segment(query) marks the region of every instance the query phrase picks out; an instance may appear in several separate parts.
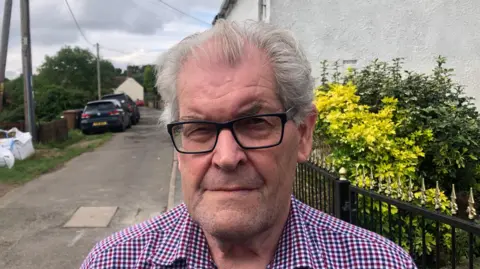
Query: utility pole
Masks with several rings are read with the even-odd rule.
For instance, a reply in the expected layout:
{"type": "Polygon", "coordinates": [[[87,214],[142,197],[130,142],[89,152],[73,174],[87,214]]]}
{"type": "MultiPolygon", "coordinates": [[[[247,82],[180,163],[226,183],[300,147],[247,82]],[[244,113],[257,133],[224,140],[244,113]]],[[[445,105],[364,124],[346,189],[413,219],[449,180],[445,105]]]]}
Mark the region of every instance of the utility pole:
{"type": "Polygon", "coordinates": [[[4,84],[5,78],[6,64],[8,48],[11,17],[12,4],[12,0],[5,0],[5,4],[4,9],[2,27],[1,45],[0,50],[0,113],[3,109],[4,84]]]}
{"type": "Polygon", "coordinates": [[[101,93],[101,83],[100,66],[100,60],[99,47],[99,43],[96,43],[97,59],[97,80],[98,86],[97,84],[98,90],[98,99],[100,100],[102,96],[101,93]]]}
{"type": "Polygon", "coordinates": [[[32,135],[33,141],[37,141],[36,124],[35,119],[34,96],[32,86],[32,69],[31,50],[30,27],[30,23],[29,0],[20,0],[21,30],[22,54],[22,65],[24,80],[24,100],[25,122],[26,130],[32,135]]]}

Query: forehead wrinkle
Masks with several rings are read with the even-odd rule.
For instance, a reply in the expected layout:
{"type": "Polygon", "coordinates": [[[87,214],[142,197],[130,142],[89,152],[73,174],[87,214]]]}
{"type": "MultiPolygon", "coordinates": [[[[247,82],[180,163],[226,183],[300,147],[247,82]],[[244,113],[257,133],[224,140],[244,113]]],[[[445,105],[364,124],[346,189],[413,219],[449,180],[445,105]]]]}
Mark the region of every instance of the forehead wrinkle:
{"type": "MultiPolygon", "coordinates": [[[[248,91],[250,95],[233,104],[235,107],[216,108],[220,111],[215,111],[215,115],[207,115],[214,112],[207,111],[200,113],[199,108],[190,108],[184,109],[182,118],[199,118],[223,116],[233,117],[239,114],[238,112],[249,102],[255,101],[266,91],[275,91],[275,79],[271,65],[267,59],[266,53],[254,47],[245,48],[246,53],[242,56],[242,60],[237,66],[231,66],[228,62],[222,61],[218,62],[218,58],[214,61],[208,61],[210,58],[207,52],[214,53],[213,50],[205,50],[194,57],[187,57],[182,66],[178,77],[177,100],[188,98],[187,103],[198,101],[199,105],[205,107],[219,99],[226,98],[234,100],[227,95],[233,94],[237,94],[241,91],[248,91]],[[192,82],[188,77],[191,73],[197,73],[196,81],[192,82]],[[258,71],[248,72],[253,64],[258,71]],[[205,73],[204,77],[199,79],[199,73],[205,73]],[[217,72],[225,76],[212,76],[217,72]],[[231,90],[224,90],[230,86],[231,90]],[[190,90],[196,86],[196,90],[190,90]]],[[[276,105],[270,104],[269,100],[263,100],[269,110],[273,110],[278,109],[276,105]]]]}

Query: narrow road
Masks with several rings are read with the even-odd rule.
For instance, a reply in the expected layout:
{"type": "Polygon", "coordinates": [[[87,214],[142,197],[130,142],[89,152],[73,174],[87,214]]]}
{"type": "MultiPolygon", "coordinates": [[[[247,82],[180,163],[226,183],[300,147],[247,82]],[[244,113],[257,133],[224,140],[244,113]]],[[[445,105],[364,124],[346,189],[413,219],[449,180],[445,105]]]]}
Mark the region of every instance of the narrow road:
{"type": "Polygon", "coordinates": [[[161,213],[166,209],[172,165],[173,149],[166,131],[156,126],[160,111],[143,108],[141,122],[124,133],[115,134],[112,140],[93,152],[86,153],[70,161],[62,169],[34,180],[0,198],[0,269],[17,269],[46,268],[51,269],[78,268],[89,251],[97,241],[125,227],[145,220],[153,215],[161,213]],[[65,227],[80,207],[91,207],[87,217],[76,215],[76,220],[87,221],[106,220],[107,227],[87,227],[83,226],[65,227]],[[106,214],[100,207],[109,207],[112,218],[105,218],[106,214]]]}

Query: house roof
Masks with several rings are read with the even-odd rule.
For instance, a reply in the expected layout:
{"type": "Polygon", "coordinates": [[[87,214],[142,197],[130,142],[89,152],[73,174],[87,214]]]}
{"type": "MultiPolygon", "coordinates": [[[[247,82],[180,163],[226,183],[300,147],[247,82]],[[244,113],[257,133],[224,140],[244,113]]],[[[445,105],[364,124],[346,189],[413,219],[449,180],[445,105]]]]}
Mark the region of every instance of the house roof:
{"type": "Polygon", "coordinates": [[[126,77],[126,78],[116,89],[120,88],[120,87],[128,81],[132,81],[137,85],[142,88],[144,87],[136,80],[134,79],[136,78],[130,77],[126,77]]]}
{"type": "Polygon", "coordinates": [[[119,88],[117,87],[119,86],[128,78],[125,76],[117,76],[113,78],[114,82],[115,88],[119,88]]]}
{"type": "Polygon", "coordinates": [[[212,25],[214,25],[218,19],[222,19],[226,18],[234,7],[237,2],[237,0],[223,0],[219,13],[215,16],[212,22],[212,25]]]}

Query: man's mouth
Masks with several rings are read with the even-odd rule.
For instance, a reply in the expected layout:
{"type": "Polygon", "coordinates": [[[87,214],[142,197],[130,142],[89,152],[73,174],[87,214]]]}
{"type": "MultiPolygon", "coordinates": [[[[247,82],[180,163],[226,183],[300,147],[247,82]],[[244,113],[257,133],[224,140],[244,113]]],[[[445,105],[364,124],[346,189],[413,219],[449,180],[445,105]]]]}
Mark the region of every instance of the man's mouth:
{"type": "Polygon", "coordinates": [[[254,188],[240,187],[223,187],[221,188],[217,188],[209,189],[209,191],[216,192],[247,192],[255,190],[254,188]]]}

